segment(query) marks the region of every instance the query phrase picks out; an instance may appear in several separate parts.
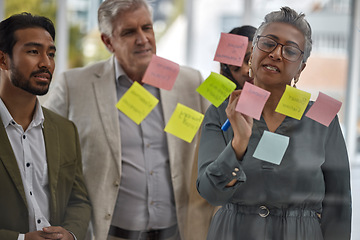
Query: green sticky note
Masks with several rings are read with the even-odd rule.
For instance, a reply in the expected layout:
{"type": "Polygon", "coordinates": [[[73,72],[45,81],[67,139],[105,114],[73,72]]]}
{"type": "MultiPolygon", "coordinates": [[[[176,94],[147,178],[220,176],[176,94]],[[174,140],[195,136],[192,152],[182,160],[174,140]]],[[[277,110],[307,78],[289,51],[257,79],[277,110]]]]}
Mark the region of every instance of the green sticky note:
{"type": "Polygon", "coordinates": [[[288,146],[289,142],[289,137],[274,133],[265,130],[262,137],[261,138],[253,155],[253,157],[257,158],[257,159],[279,165],[281,162],[288,146]]]}
{"type": "Polygon", "coordinates": [[[116,105],[116,107],[137,124],[140,124],[145,118],[160,101],[156,98],[149,92],[137,82],[134,82],[130,88],[126,92],[116,105]]]}
{"type": "Polygon", "coordinates": [[[311,94],[306,92],[287,85],[284,93],[278,104],[277,109],[276,107],[275,111],[293,118],[300,120],[309,102],[311,95],[311,94]]]}
{"type": "Polygon", "coordinates": [[[182,104],[178,103],[177,106],[169,120],[164,130],[164,131],[169,133],[185,141],[190,143],[193,139],[196,133],[200,127],[204,117],[204,115],[182,104]]]}
{"type": "Polygon", "coordinates": [[[205,98],[211,102],[214,106],[218,107],[236,88],[236,84],[224,76],[220,74],[212,72],[211,72],[210,76],[198,87],[196,91],[205,98]]]}

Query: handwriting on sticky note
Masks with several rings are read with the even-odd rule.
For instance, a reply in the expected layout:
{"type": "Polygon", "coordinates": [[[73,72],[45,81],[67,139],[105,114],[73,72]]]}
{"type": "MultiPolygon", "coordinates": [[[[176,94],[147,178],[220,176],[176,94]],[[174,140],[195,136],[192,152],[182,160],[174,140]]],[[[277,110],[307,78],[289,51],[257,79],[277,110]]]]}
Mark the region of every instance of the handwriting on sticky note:
{"type": "Polygon", "coordinates": [[[164,131],[169,133],[181,139],[190,143],[193,139],[196,133],[200,127],[204,117],[204,115],[182,104],[178,103],[177,106],[169,120],[164,130],[164,131]]]}
{"type": "Polygon", "coordinates": [[[248,42],[248,38],[244,36],[233,34],[225,33],[221,33],[221,35],[215,55],[214,60],[223,63],[238,66],[242,66],[242,65],[247,48],[248,42]]]}
{"type": "Polygon", "coordinates": [[[242,90],[237,104],[235,110],[253,118],[259,120],[263,109],[266,102],[270,95],[270,92],[267,91],[250,83],[247,82],[246,81],[242,90]]]}
{"type": "Polygon", "coordinates": [[[236,86],[237,85],[230,80],[222,75],[217,73],[211,72],[211,73],[207,79],[198,87],[196,91],[205,98],[210,101],[213,105],[217,107],[229,96],[231,92],[235,90],[236,86]]]}
{"type": "Polygon", "coordinates": [[[289,137],[282,135],[274,133],[268,131],[264,131],[262,136],[253,155],[255,158],[275,164],[279,165],[281,162],[288,146],[289,142],[289,137]]]}
{"type": "Polygon", "coordinates": [[[318,98],[308,111],[305,116],[310,118],[328,127],[331,122],[339,111],[341,107],[342,103],[339,101],[321,92],[319,92],[318,98]]]}
{"type": "Polygon", "coordinates": [[[151,60],[149,64],[143,77],[142,82],[145,83],[149,84],[153,86],[167,90],[171,90],[174,84],[180,70],[180,66],[178,64],[163,58],[153,55],[151,60]]]}
{"type": "Polygon", "coordinates": [[[309,102],[311,95],[311,94],[306,92],[287,85],[284,93],[279,102],[275,111],[293,118],[300,120],[309,102]]]}
{"type": "Polygon", "coordinates": [[[137,82],[134,82],[128,90],[117,103],[116,107],[137,124],[140,124],[145,118],[160,101],[157,99],[149,92],[137,82]]]}

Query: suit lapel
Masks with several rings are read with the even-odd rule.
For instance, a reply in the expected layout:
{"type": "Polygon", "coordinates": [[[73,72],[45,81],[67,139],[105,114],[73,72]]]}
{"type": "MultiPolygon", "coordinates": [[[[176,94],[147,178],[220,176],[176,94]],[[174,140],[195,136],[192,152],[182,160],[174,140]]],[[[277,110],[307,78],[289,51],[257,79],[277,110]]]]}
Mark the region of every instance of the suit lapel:
{"type": "Polygon", "coordinates": [[[165,125],[168,122],[174,111],[178,102],[178,94],[175,90],[169,91],[161,89],[160,90],[160,95],[161,101],[160,101],[163,112],[165,125]]]}
{"type": "MultiPolygon", "coordinates": [[[[163,111],[165,125],[167,124],[175,109],[177,105],[179,96],[178,95],[178,91],[176,91],[175,85],[171,91],[165,91],[167,90],[160,89],[161,104],[163,111]]],[[[183,141],[171,134],[167,133],[166,132],[167,138],[168,148],[169,154],[169,158],[171,169],[170,167],[172,174],[176,169],[176,160],[177,156],[181,156],[181,154],[177,152],[182,150],[177,146],[182,143],[180,142],[183,141]]]]}
{"type": "Polygon", "coordinates": [[[48,114],[48,110],[43,108],[44,118],[45,118],[43,132],[45,144],[46,151],[46,155],[48,167],[49,189],[51,197],[51,215],[52,219],[56,218],[56,211],[55,211],[57,203],[56,202],[56,189],[58,178],[59,171],[60,167],[60,151],[58,129],[56,125],[51,121],[51,117],[48,114]]]}
{"type": "Polygon", "coordinates": [[[1,118],[0,120],[0,144],[1,148],[0,155],[0,160],[4,165],[10,176],[21,196],[23,200],[25,205],[27,206],[27,202],[21,176],[13,150],[8,138],[3,124],[2,123],[1,118]]]}
{"type": "Polygon", "coordinates": [[[93,82],[93,89],[95,93],[95,97],[97,104],[97,106],[104,130],[110,147],[114,158],[118,167],[120,175],[120,161],[117,160],[121,159],[120,157],[121,148],[120,139],[120,128],[119,124],[117,108],[115,106],[117,102],[116,89],[115,79],[114,58],[112,57],[104,65],[103,71],[99,73],[95,73],[96,78],[93,82]]]}

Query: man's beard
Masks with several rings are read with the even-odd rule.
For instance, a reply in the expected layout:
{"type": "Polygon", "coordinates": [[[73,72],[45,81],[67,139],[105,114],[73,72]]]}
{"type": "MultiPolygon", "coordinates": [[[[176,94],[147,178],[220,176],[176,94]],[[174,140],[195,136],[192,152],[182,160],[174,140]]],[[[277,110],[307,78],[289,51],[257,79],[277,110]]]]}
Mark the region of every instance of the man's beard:
{"type": "Polygon", "coordinates": [[[11,72],[10,79],[13,85],[24,90],[24,91],[28,92],[32,94],[41,96],[46,94],[48,91],[49,87],[49,83],[37,83],[37,85],[36,86],[32,86],[30,80],[31,76],[33,76],[37,74],[45,72],[49,74],[50,74],[50,80],[51,82],[52,75],[47,69],[43,69],[35,72],[32,72],[29,78],[26,81],[26,78],[12,63],[10,67],[11,72]]]}

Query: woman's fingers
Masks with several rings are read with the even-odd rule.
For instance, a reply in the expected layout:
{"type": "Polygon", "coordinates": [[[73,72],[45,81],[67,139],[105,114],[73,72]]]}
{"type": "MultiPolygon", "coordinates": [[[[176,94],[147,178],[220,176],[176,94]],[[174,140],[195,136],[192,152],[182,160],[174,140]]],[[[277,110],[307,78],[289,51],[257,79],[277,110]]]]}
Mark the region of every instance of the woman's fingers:
{"type": "Polygon", "coordinates": [[[230,94],[229,103],[230,104],[234,102],[235,101],[236,103],[241,93],[241,90],[236,90],[234,91],[230,94]]]}

